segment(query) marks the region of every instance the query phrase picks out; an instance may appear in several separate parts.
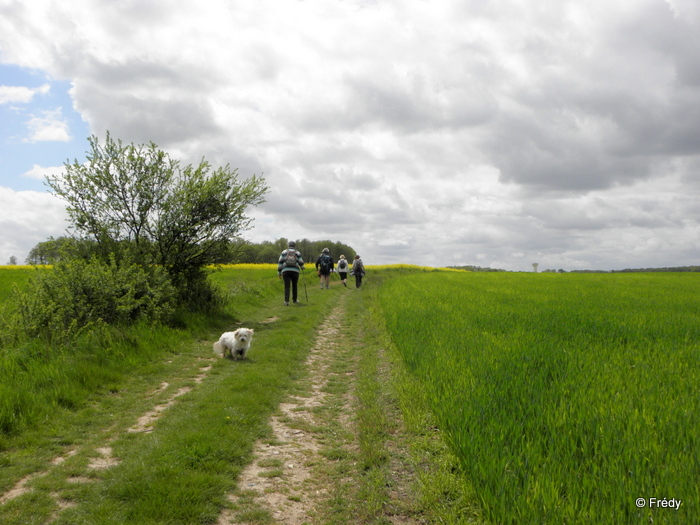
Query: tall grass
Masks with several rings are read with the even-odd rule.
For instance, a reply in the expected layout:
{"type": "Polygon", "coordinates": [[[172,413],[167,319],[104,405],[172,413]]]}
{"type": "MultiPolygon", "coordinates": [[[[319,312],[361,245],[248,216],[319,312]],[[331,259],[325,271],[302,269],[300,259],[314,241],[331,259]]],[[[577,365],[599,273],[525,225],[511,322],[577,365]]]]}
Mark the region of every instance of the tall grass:
{"type": "MultiPolygon", "coordinates": [[[[22,289],[36,271],[30,267],[6,267],[0,269],[0,310],[2,317],[0,324],[0,379],[0,451],[4,435],[15,434],[53,417],[57,417],[65,410],[73,410],[85,405],[93,394],[119,390],[124,380],[132,370],[177,348],[183,339],[195,333],[210,330],[217,317],[216,313],[179,312],[173,325],[153,324],[144,321],[129,325],[110,326],[101,322],[70,338],[70,344],[50,344],[46,339],[6,337],[8,322],[17,306],[12,304],[14,288],[22,289]]],[[[226,291],[229,297],[237,299],[237,309],[241,311],[252,302],[271,295],[279,286],[274,272],[252,268],[237,270],[229,268],[210,278],[221,286],[223,282],[233,283],[226,291]]],[[[226,312],[220,312],[219,317],[225,316],[226,312]]]]}
{"type": "Polygon", "coordinates": [[[540,274],[425,273],[389,280],[382,286],[380,298],[391,333],[410,370],[423,382],[438,418],[475,487],[486,516],[495,523],[641,523],[685,523],[698,513],[700,468],[700,395],[700,279],[694,274],[618,274],[614,275],[540,274]],[[651,498],[682,500],[681,509],[649,508],[651,498]],[[646,508],[637,507],[637,498],[645,498],[646,508]]]}

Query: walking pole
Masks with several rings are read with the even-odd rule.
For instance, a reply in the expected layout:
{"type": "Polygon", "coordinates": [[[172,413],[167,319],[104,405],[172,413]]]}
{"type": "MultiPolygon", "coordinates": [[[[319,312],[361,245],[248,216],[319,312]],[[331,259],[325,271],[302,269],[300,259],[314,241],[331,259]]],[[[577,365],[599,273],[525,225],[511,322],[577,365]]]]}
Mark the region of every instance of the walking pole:
{"type": "Polygon", "coordinates": [[[304,288],[306,300],[308,304],[308,301],[309,303],[308,296],[306,283],[305,274],[305,273],[302,269],[302,275],[304,288]]]}

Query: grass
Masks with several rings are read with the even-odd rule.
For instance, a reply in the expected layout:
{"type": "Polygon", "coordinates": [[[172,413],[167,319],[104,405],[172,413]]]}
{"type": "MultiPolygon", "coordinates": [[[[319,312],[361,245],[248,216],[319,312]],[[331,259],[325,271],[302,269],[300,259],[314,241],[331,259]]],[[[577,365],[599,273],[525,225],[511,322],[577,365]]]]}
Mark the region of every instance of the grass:
{"type": "MultiPolygon", "coordinates": [[[[315,459],[310,486],[329,489],[314,516],[314,523],[388,523],[400,519],[431,523],[639,523],[688,523],[696,513],[700,467],[696,455],[700,402],[696,394],[700,340],[699,282],[694,274],[637,274],[581,275],[447,272],[409,266],[369,267],[363,288],[320,290],[307,274],[309,302],[296,306],[282,307],[282,285],[273,266],[229,267],[211,276],[233,297],[225,312],[213,317],[185,315],[175,328],[154,329],[142,326],[102,334],[107,343],[87,338],[71,352],[43,353],[29,347],[0,349],[3,380],[16,381],[0,395],[0,404],[25,399],[28,417],[11,431],[0,432],[0,495],[24,479],[29,492],[0,505],[2,524],[215,523],[222,510],[233,506],[226,496],[236,491],[236,476],[250,460],[254,440],[271,440],[268,419],[287,394],[303,395],[309,379],[303,363],[325,317],[342,298],[345,310],[336,337],[343,343],[329,353],[324,405],[314,409],[315,424],[299,421],[299,428],[321,442],[323,460],[315,459]],[[249,361],[213,360],[212,340],[240,323],[257,331],[249,361]],[[153,426],[155,432],[127,432],[139,416],[173,398],[183,387],[192,389],[180,395],[153,426]],[[636,497],[682,499],[681,510],[635,508],[636,497]],[[103,470],[89,468],[107,446],[119,464],[103,470]]],[[[260,523],[272,522],[272,515],[240,491],[238,518],[260,523]]],[[[0,296],[13,280],[19,284],[32,270],[20,277],[0,273],[0,296]]],[[[285,466],[272,462],[263,466],[269,475],[285,477],[285,466]]]]}
{"type": "MultiPolygon", "coordinates": [[[[378,276],[416,271],[404,269],[380,269],[360,290],[337,288],[325,292],[308,283],[309,302],[286,308],[282,305],[282,286],[273,267],[233,267],[214,274],[211,278],[233,294],[227,313],[210,318],[194,315],[182,317],[177,328],[154,329],[143,326],[109,334],[107,342],[86,339],[73,354],[24,355],[24,385],[44,385],[27,394],[32,403],[50,405],[34,418],[28,418],[12,432],[0,433],[0,496],[22,480],[29,491],[0,505],[0,521],[4,524],[185,524],[215,523],[223,509],[232,507],[227,495],[235,492],[237,475],[250,460],[255,439],[271,440],[267,421],[285,395],[308,387],[305,367],[301,366],[327,312],[343,296],[348,304],[338,337],[343,341],[329,363],[329,380],[324,388],[328,402],[315,410],[319,424],[299,424],[303,431],[318,436],[324,458],[311,463],[315,475],[308,485],[328,488],[328,496],[315,511],[314,523],[388,523],[388,516],[400,513],[419,517],[455,514],[452,502],[445,503],[444,495],[461,491],[454,460],[442,461],[450,453],[429,424],[412,431],[403,427],[397,392],[399,385],[390,369],[401,362],[383,347],[381,322],[375,319],[378,276]],[[221,332],[240,324],[256,329],[256,335],[249,361],[214,360],[211,345],[221,332]],[[153,432],[127,432],[141,415],[172,400],[176,398],[152,426],[153,432]],[[60,393],[57,382],[75,397],[72,403],[60,404],[52,394],[60,393]],[[107,454],[116,462],[108,469],[92,469],[91,463],[107,454]],[[410,509],[397,494],[410,492],[410,509]],[[434,483],[441,476],[451,485],[434,483]],[[200,384],[195,379],[205,373],[206,377],[200,384]],[[82,370],[80,359],[90,365],[82,370]]],[[[237,519],[253,523],[270,523],[273,516],[241,491],[237,519]]],[[[262,466],[268,475],[284,478],[284,465],[274,461],[262,466]]],[[[402,407],[415,415],[413,394],[402,407]]],[[[289,501],[306,500],[306,495],[289,494],[289,501]]],[[[4,347],[3,358],[20,353],[4,347]]],[[[461,523],[458,517],[443,523],[461,523]]]]}
{"type": "Polygon", "coordinates": [[[378,298],[386,283],[400,276],[426,270],[405,265],[393,265],[374,269],[375,285],[363,289],[363,294],[353,297],[357,314],[352,316],[355,341],[359,353],[357,388],[358,473],[353,515],[359,516],[362,523],[390,523],[389,516],[401,516],[418,522],[452,524],[483,523],[470,482],[464,476],[457,458],[449,449],[437,427],[424,387],[405,367],[402,358],[387,331],[378,298]]]}
{"type": "MultiPolygon", "coordinates": [[[[282,288],[273,269],[227,269],[212,277],[234,293],[229,314],[216,319],[189,318],[185,329],[140,330],[123,334],[132,348],[121,348],[93,341],[93,353],[98,354],[96,371],[110,376],[93,380],[83,371],[83,379],[74,380],[78,363],[70,356],[51,356],[25,368],[34,375],[56,374],[50,381],[42,380],[46,390],[54,393],[62,381],[75,383],[76,403],[63,405],[53,400],[43,414],[41,427],[32,419],[15,432],[2,435],[0,490],[7,491],[22,477],[33,474],[38,476],[28,482],[32,491],[0,506],[0,523],[38,523],[56,511],[56,500],[50,494],[58,494],[62,500],[80,503],[59,513],[54,523],[205,523],[214,520],[224,505],[224,495],[234,489],[237,472],[249,461],[252,442],[267,433],[267,420],[298,371],[331,296],[309,289],[310,303],[288,308],[282,307],[282,288]],[[220,332],[238,323],[256,329],[254,348],[247,362],[215,361],[206,381],[181,397],[155,425],[158,432],[136,434],[124,432],[146,408],[184,386],[191,386],[201,367],[214,356],[211,345],[220,332]],[[90,471],[86,467],[97,446],[109,443],[120,463],[106,471],[90,471]],[[47,466],[56,456],[66,458],[59,466],[47,466]],[[71,483],[72,476],[87,477],[87,483],[71,483]],[[172,383],[163,392],[155,394],[163,381],[172,383]]],[[[33,403],[47,400],[33,393],[33,403]]]]}
{"type": "Polygon", "coordinates": [[[426,391],[430,405],[477,494],[486,518],[498,523],[637,523],[653,519],[655,523],[687,523],[700,496],[696,481],[700,473],[696,451],[700,425],[700,400],[696,394],[700,373],[700,281],[695,274],[547,275],[521,274],[426,274],[388,281],[381,289],[381,301],[392,337],[408,367],[426,391]],[[679,498],[687,506],[671,513],[635,506],[636,498],[679,498]]]}

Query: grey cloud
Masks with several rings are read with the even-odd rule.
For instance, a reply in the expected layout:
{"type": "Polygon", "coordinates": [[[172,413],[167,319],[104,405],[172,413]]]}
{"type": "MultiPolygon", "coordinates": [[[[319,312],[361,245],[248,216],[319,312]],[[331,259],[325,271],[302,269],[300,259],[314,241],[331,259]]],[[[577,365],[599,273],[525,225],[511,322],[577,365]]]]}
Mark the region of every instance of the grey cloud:
{"type": "Polygon", "coordinates": [[[355,78],[347,77],[345,83],[353,109],[363,124],[377,123],[397,131],[401,130],[406,133],[415,133],[433,129],[472,127],[483,124],[491,119],[496,111],[496,101],[478,81],[465,79],[460,85],[444,85],[432,83],[432,79],[426,78],[421,75],[415,75],[403,83],[392,77],[376,79],[369,77],[355,78]]]}
{"type": "MultiPolygon", "coordinates": [[[[211,137],[221,134],[222,130],[218,124],[210,102],[206,96],[197,96],[198,89],[182,90],[182,76],[165,67],[152,66],[145,63],[138,63],[133,67],[99,67],[97,73],[98,82],[90,80],[73,88],[78,108],[92,124],[95,133],[102,135],[107,131],[128,142],[146,143],[154,140],[162,146],[175,144],[195,138],[211,137]],[[102,75],[108,79],[113,77],[114,81],[104,81],[102,75]],[[173,84],[178,87],[171,93],[173,84]],[[94,112],[99,107],[99,113],[94,112]]],[[[197,81],[189,83],[197,87],[197,81]]]]}
{"type": "Polygon", "coordinates": [[[240,175],[264,174],[272,189],[261,209],[260,235],[346,239],[372,263],[402,262],[416,253],[412,246],[430,247],[416,263],[489,265],[525,270],[536,259],[545,267],[582,268],[693,263],[700,255],[697,240],[699,217],[693,204],[700,188],[700,39],[699,21],[660,1],[633,3],[529,2],[379,3],[363,9],[340,1],[317,13],[302,3],[274,9],[264,2],[231,11],[226,3],[213,0],[202,10],[218,16],[199,19],[196,3],[184,3],[181,11],[130,3],[98,10],[87,0],[78,7],[56,3],[54,20],[35,17],[29,7],[3,11],[12,18],[12,42],[0,34],[0,43],[16,60],[72,80],[75,106],[99,137],[107,130],[126,141],[153,142],[192,163],[202,159],[239,168],[240,175]]]}

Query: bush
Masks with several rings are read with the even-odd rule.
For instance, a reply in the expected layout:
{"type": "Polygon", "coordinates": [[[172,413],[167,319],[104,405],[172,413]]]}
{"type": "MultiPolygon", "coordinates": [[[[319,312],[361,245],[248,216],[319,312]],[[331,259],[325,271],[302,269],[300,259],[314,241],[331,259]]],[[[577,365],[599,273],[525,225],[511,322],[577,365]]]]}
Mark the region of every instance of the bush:
{"type": "Polygon", "coordinates": [[[143,320],[157,323],[167,321],[174,313],[176,293],[165,271],[158,267],[145,267],[129,261],[121,261],[118,265],[112,255],[108,264],[94,257],[90,260],[72,259],[57,264],[52,271],[40,273],[33,277],[25,291],[14,290],[17,310],[10,324],[15,334],[23,333],[30,337],[39,337],[51,342],[67,341],[85,329],[101,323],[120,324],[143,320]]]}

